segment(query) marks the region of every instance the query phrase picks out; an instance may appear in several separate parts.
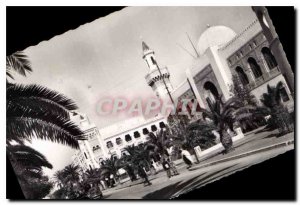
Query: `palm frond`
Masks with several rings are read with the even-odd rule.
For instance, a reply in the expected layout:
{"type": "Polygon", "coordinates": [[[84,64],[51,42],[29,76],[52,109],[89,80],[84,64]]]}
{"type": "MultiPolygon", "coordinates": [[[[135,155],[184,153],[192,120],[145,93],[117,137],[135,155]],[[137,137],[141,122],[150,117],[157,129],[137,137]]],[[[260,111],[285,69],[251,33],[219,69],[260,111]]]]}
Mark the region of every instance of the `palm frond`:
{"type": "Polygon", "coordinates": [[[26,76],[27,71],[28,72],[32,72],[32,69],[29,60],[27,59],[28,57],[22,52],[19,51],[11,55],[6,57],[6,70],[12,69],[14,70],[21,75],[26,76]]]}
{"type": "Polygon", "coordinates": [[[29,103],[33,103],[34,100],[37,100],[36,104],[40,103],[40,106],[46,105],[45,109],[46,108],[58,110],[56,111],[59,112],[65,109],[65,110],[72,111],[78,108],[74,101],[64,95],[59,93],[59,92],[52,90],[49,89],[43,86],[32,84],[34,85],[14,85],[7,88],[7,100],[8,102],[15,101],[24,101],[28,100],[29,103]]]}
{"type": "Polygon", "coordinates": [[[8,154],[13,162],[17,164],[17,166],[20,166],[24,168],[22,169],[32,169],[41,170],[42,167],[46,167],[52,169],[52,166],[48,161],[44,155],[32,148],[28,146],[22,145],[10,145],[12,146],[7,146],[7,150],[8,154]]]}
{"type": "Polygon", "coordinates": [[[18,139],[30,139],[34,137],[41,139],[44,139],[68,145],[74,148],[79,148],[78,140],[84,140],[83,133],[78,126],[77,126],[72,122],[59,117],[50,116],[45,113],[36,113],[28,110],[24,112],[18,109],[8,109],[7,112],[7,138],[11,140],[18,139]]]}

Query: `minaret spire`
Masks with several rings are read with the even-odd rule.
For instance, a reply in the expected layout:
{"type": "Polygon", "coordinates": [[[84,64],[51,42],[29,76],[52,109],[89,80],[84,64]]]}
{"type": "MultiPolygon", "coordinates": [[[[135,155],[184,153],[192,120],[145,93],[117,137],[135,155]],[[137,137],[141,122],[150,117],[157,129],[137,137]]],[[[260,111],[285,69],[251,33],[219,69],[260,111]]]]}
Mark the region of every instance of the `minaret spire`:
{"type": "Polygon", "coordinates": [[[156,94],[156,96],[163,100],[167,98],[169,98],[174,105],[174,102],[170,92],[174,89],[173,88],[170,81],[170,74],[167,68],[167,67],[160,68],[155,58],[154,51],[150,49],[148,45],[143,41],[142,40],[143,57],[149,69],[148,73],[145,77],[147,83],[153,90],[156,94]]]}
{"type": "Polygon", "coordinates": [[[142,46],[143,52],[145,52],[149,50],[150,50],[148,45],[143,41],[142,42],[142,46]]]}

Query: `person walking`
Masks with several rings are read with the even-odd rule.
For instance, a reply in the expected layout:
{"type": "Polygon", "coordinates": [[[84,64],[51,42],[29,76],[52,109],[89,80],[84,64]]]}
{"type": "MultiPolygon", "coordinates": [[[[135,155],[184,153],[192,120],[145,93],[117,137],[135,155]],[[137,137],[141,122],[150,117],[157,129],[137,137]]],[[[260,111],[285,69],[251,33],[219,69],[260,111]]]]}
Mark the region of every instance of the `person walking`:
{"type": "Polygon", "coordinates": [[[187,169],[191,168],[193,164],[193,162],[192,158],[190,154],[187,150],[181,149],[183,150],[181,150],[178,152],[182,154],[181,155],[183,159],[183,160],[187,165],[187,169]]]}
{"type": "Polygon", "coordinates": [[[150,169],[152,175],[156,175],[157,173],[156,169],[154,165],[154,162],[152,161],[151,160],[150,169]]]}
{"type": "Polygon", "coordinates": [[[176,166],[172,160],[168,158],[167,161],[170,165],[171,172],[174,172],[170,174],[174,175],[179,175],[179,171],[178,173],[176,166]]]}
{"type": "Polygon", "coordinates": [[[171,176],[171,169],[170,165],[166,159],[163,159],[162,165],[164,170],[166,171],[168,178],[171,178],[172,174],[171,176]]]}
{"type": "Polygon", "coordinates": [[[139,165],[138,168],[138,175],[142,178],[144,179],[144,186],[151,185],[153,184],[149,181],[147,174],[141,165],[139,165]]]}

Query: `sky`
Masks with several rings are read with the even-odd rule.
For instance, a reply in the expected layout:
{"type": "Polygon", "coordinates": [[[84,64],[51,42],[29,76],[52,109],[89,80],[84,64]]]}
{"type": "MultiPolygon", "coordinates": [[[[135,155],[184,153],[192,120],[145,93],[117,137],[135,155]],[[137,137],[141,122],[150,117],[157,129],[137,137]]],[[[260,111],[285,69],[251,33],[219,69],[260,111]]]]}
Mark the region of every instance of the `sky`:
{"type": "MultiPolygon", "coordinates": [[[[193,54],[193,49],[187,37],[186,32],[196,46],[200,36],[207,27],[207,23],[211,26],[224,25],[239,33],[254,20],[255,16],[250,7],[128,7],[122,10],[80,26],[76,29],[68,31],[47,41],[42,41],[37,45],[26,48],[24,51],[28,56],[32,66],[33,72],[25,78],[20,76],[16,78],[17,83],[32,84],[39,84],[60,92],[73,99],[79,107],[79,111],[86,114],[93,123],[99,128],[107,126],[121,120],[125,120],[124,116],[101,116],[96,112],[98,100],[104,97],[124,97],[129,98],[154,96],[152,89],[146,84],[145,77],[149,69],[142,58],[142,41],[146,42],[151,49],[155,51],[157,61],[160,66],[167,66],[169,70],[173,87],[178,85],[186,78],[185,70],[191,66],[194,60],[181,46],[193,54]]],[[[34,140],[32,146],[45,155],[54,166],[53,170],[45,170],[50,174],[70,163],[74,150],[65,146],[39,140],[34,140]]]]}

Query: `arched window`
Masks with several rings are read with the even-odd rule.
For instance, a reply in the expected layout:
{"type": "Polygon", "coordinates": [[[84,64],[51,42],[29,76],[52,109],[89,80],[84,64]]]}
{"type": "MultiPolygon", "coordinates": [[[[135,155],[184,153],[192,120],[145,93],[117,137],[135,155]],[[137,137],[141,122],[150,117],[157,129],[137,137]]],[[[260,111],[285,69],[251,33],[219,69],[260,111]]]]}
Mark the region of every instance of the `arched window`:
{"type": "Polygon", "coordinates": [[[160,122],[159,125],[160,128],[165,128],[166,126],[164,122],[160,122]]]}
{"type": "Polygon", "coordinates": [[[140,133],[137,131],[135,131],[134,134],[134,138],[139,138],[140,137],[140,133]]]}
{"type": "Polygon", "coordinates": [[[265,47],[263,47],[261,51],[263,55],[264,59],[266,62],[270,70],[271,70],[277,66],[278,65],[275,58],[271,52],[269,48],[265,47]]]}
{"type": "Polygon", "coordinates": [[[262,72],[260,67],[254,58],[250,57],[248,60],[248,64],[251,70],[254,75],[255,78],[260,78],[258,77],[262,76],[262,72]]]}
{"type": "Polygon", "coordinates": [[[143,131],[144,136],[145,135],[149,134],[149,132],[147,128],[144,128],[143,131]]]}
{"type": "Polygon", "coordinates": [[[243,85],[245,85],[249,84],[249,80],[243,69],[239,66],[237,68],[236,66],[236,71],[240,80],[243,85]]]}
{"type": "Polygon", "coordinates": [[[106,143],[107,147],[108,148],[112,148],[113,147],[113,143],[110,141],[109,141],[106,143]]]}
{"type": "Polygon", "coordinates": [[[205,98],[210,108],[212,106],[212,102],[213,104],[219,96],[218,90],[217,90],[216,86],[212,83],[208,81],[204,84],[204,88],[206,92],[205,94],[205,98]]]}
{"type": "Polygon", "coordinates": [[[151,125],[151,131],[153,132],[157,131],[157,129],[156,125],[151,125]]]}
{"type": "Polygon", "coordinates": [[[117,139],[116,137],[116,143],[117,145],[121,145],[122,144],[122,140],[119,136],[117,139]]]}
{"type": "Polygon", "coordinates": [[[126,134],[125,137],[125,141],[128,142],[132,140],[132,137],[128,134],[126,134]]]}

